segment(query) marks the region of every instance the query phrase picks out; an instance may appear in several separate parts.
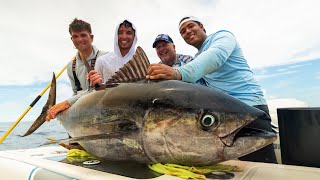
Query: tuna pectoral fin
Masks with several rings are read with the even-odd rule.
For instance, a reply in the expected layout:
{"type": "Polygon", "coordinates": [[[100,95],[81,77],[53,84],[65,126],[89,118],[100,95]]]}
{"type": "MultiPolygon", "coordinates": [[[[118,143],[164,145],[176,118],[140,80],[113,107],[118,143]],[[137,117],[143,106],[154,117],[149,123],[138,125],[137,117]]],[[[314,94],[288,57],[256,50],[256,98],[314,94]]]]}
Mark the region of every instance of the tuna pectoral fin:
{"type": "Polygon", "coordinates": [[[132,133],[132,132],[136,130],[131,130],[133,131],[120,132],[116,132],[103,134],[91,135],[87,136],[83,136],[72,138],[63,139],[59,140],[50,140],[50,141],[43,144],[43,145],[58,144],[73,143],[85,141],[98,140],[105,139],[118,138],[125,135],[132,133]]]}
{"type": "Polygon", "coordinates": [[[22,137],[26,136],[31,134],[36,130],[45,122],[45,117],[46,119],[48,109],[55,105],[56,101],[56,78],[54,73],[53,72],[53,76],[50,89],[49,96],[47,101],[41,112],[40,116],[36,119],[32,125],[28,130],[22,137]]]}

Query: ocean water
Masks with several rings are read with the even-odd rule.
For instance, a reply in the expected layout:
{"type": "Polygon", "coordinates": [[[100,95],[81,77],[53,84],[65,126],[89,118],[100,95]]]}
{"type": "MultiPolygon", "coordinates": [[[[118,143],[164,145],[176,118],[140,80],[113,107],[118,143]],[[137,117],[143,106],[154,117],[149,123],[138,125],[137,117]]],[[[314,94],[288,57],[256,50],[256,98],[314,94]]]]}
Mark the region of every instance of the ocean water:
{"type": "MultiPolygon", "coordinates": [[[[31,148],[35,148],[41,146],[46,142],[50,140],[45,139],[48,138],[63,139],[68,138],[68,135],[65,130],[60,123],[56,120],[53,120],[49,122],[46,122],[32,134],[28,136],[24,137],[21,137],[28,129],[31,126],[33,122],[29,121],[25,122],[21,121],[0,145],[0,151],[5,150],[22,149],[31,148]]],[[[0,122],[0,136],[2,137],[5,133],[11,126],[14,122],[0,122]]],[[[51,145],[45,145],[48,146],[53,146],[51,145]]]]}

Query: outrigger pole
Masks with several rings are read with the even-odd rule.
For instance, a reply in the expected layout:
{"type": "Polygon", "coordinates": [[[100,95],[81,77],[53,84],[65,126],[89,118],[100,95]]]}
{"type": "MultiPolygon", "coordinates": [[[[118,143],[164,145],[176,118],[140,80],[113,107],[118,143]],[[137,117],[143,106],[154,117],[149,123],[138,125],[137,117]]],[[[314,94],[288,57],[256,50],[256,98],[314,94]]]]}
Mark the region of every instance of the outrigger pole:
{"type": "MultiPolygon", "coordinates": [[[[51,81],[43,90],[34,100],[23,113],[8,130],[3,136],[0,140],[0,144],[2,144],[2,143],[5,139],[11,132],[21,120],[28,112],[38,101],[51,85],[51,81]]],[[[67,65],[63,67],[61,71],[57,74],[56,79],[58,79],[58,78],[64,71],[67,67],[67,65]]]]}

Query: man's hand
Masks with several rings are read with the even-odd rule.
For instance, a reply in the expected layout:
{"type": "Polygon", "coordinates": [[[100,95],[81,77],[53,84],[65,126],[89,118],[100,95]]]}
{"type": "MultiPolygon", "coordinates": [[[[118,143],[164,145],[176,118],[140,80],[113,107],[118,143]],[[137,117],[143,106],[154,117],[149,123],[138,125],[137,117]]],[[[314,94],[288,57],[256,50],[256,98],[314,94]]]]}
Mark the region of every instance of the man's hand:
{"type": "Polygon", "coordinates": [[[101,75],[95,70],[91,70],[87,75],[86,78],[90,81],[90,85],[94,87],[97,85],[99,85],[99,86],[103,85],[103,79],[101,75]]]}
{"type": "Polygon", "coordinates": [[[164,64],[150,64],[146,77],[148,79],[167,79],[165,80],[179,79],[177,80],[181,79],[181,77],[179,71],[171,67],[164,64]]]}
{"type": "Polygon", "coordinates": [[[71,106],[70,105],[68,101],[64,101],[60,103],[55,105],[48,110],[46,118],[46,122],[47,120],[48,122],[52,119],[56,118],[56,116],[58,113],[67,109],[71,106]]]}

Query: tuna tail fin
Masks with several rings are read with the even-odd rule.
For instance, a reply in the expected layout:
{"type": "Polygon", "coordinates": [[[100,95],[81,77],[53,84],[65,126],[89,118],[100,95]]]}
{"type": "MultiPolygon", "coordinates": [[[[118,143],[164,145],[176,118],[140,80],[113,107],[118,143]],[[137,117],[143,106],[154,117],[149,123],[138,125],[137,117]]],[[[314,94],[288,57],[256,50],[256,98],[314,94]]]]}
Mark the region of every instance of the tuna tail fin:
{"type": "Polygon", "coordinates": [[[47,117],[47,112],[51,107],[55,105],[56,101],[56,78],[54,73],[53,72],[53,76],[50,89],[49,96],[47,101],[45,105],[42,110],[41,114],[39,116],[34,122],[30,128],[28,130],[22,137],[27,136],[31,134],[41,126],[45,121],[46,115],[47,117]]]}

